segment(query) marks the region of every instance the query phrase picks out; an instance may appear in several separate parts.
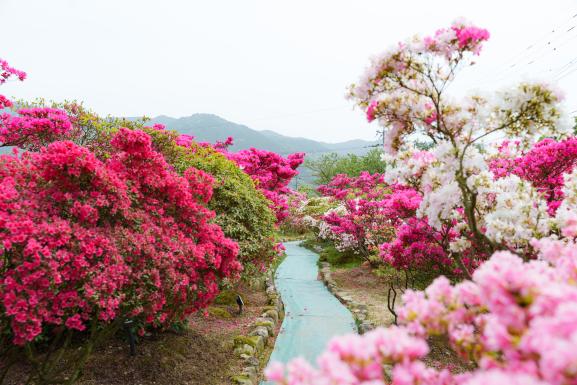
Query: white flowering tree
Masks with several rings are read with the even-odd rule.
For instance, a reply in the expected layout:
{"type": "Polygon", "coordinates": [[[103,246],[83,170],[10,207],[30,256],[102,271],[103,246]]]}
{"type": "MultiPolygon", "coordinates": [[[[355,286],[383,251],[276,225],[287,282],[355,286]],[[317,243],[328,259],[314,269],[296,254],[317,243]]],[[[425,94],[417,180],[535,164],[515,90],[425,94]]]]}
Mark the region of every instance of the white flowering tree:
{"type": "Polygon", "coordinates": [[[394,47],[374,59],[359,82],[351,87],[350,96],[366,113],[368,121],[377,120],[384,128],[385,151],[392,166],[386,172],[397,181],[417,183],[424,196],[418,214],[427,217],[431,226],[439,228],[450,221],[461,234],[453,241],[451,249],[458,260],[460,252],[474,244],[475,248],[488,254],[498,249],[507,248],[516,251],[525,246],[530,236],[546,233],[547,219],[546,206],[531,185],[513,176],[495,183],[481,149],[484,139],[514,137],[527,146],[540,136],[562,136],[569,127],[561,124],[560,95],[547,85],[522,83],[513,90],[499,93],[490,98],[475,94],[464,98],[451,98],[447,91],[461,68],[475,64],[472,58],[480,52],[482,45],[489,37],[488,31],[459,20],[447,29],[438,30],[433,36],[413,38],[394,47]],[[412,157],[417,152],[407,145],[414,136],[424,136],[434,143],[434,150],[426,156],[412,157]],[[413,162],[408,162],[402,158],[412,158],[413,162]]]}

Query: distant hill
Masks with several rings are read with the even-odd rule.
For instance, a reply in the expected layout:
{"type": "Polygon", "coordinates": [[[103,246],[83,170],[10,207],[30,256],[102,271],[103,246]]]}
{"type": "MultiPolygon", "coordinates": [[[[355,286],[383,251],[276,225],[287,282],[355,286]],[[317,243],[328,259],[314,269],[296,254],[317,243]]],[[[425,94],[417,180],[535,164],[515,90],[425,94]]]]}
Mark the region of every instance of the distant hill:
{"type": "Polygon", "coordinates": [[[159,123],[163,124],[169,129],[175,130],[180,133],[194,136],[197,140],[213,143],[218,140],[223,141],[229,136],[234,137],[234,144],[230,149],[236,151],[253,147],[273,151],[285,156],[290,153],[299,152],[305,152],[311,157],[315,157],[325,153],[335,152],[343,154],[349,153],[360,154],[366,153],[375,142],[360,140],[354,140],[337,143],[327,143],[304,138],[285,136],[269,130],[259,131],[252,129],[247,126],[228,121],[218,116],[211,114],[195,114],[187,117],[177,118],[162,116],[154,117],[146,124],[154,124],[159,123]]]}
{"type": "MultiPolygon", "coordinates": [[[[228,121],[216,115],[198,113],[187,117],[175,118],[164,116],[159,116],[151,119],[147,124],[154,124],[159,123],[163,124],[169,129],[193,136],[200,141],[213,143],[224,140],[229,136],[234,137],[234,144],[231,148],[232,152],[253,147],[275,152],[284,156],[296,152],[305,152],[308,159],[315,158],[328,153],[350,154],[362,155],[369,151],[377,142],[375,141],[353,140],[337,143],[322,142],[304,138],[286,136],[269,130],[259,131],[252,129],[247,126],[228,121]]],[[[300,184],[314,184],[314,176],[308,168],[300,166],[299,170],[300,174],[291,182],[291,187],[295,188],[300,184]]]]}

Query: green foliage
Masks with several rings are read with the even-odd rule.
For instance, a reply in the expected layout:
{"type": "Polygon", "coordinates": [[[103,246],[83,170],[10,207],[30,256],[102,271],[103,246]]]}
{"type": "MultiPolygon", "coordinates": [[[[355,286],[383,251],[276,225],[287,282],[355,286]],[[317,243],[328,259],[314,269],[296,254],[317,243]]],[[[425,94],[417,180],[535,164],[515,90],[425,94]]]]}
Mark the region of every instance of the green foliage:
{"type": "Polygon", "coordinates": [[[236,300],[239,293],[233,290],[222,290],[214,300],[214,304],[221,305],[236,305],[236,300]]]}
{"type": "Polygon", "coordinates": [[[297,191],[304,194],[309,198],[313,197],[317,197],[320,195],[319,194],[313,186],[308,185],[304,184],[306,185],[301,185],[295,190],[297,191]]]}
{"type": "Polygon", "coordinates": [[[381,159],[381,155],[382,151],[378,148],[374,148],[364,155],[360,155],[350,154],[343,156],[333,153],[326,154],[317,159],[305,161],[305,166],[312,171],[315,178],[315,183],[320,184],[326,184],[332,180],[335,175],[340,174],[345,174],[352,177],[358,176],[363,171],[367,171],[371,173],[380,173],[384,172],[384,164],[381,159]]]}
{"type": "Polygon", "coordinates": [[[230,312],[226,309],[218,307],[213,306],[209,306],[211,307],[208,307],[208,313],[212,316],[218,318],[224,319],[228,319],[232,318],[232,316],[230,312]]]}
{"type": "Polygon", "coordinates": [[[339,204],[328,197],[310,197],[306,202],[301,208],[300,211],[302,216],[310,216],[316,219],[320,218],[323,215],[329,210],[337,206],[339,204]]]}
{"type": "Polygon", "coordinates": [[[360,266],[363,261],[360,256],[350,251],[342,252],[338,251],[332,243],[328,241],[325,241],[310,237],[301,243],[301,246],[306,248],[316,253],[319,253],[319,261],[330,263],[332,267],[345,268],[351,268],[360,266]],[[318,250],[319,246],[321,249],[320,253],[318,250]]]}
{"type": "Polygon", "coordinates": [[[244,276],[252,275],[265,266],[269,265],[275,255],[273,248],[275,242],[274,233],[276,219],[268,206],[268,202],[261,192],[257,190],[251,178],[246,174],[232,161],[228,159],[222,154],[209,147],[195,146],[188,148],[177,146],[173,140],[176,133],[169,131],[160,131],[152,129],[147,129],[155,145],[175,168],[177,172],[182,173],[191,166],[211,174],[215,178],[214,193],[208,207],[217,213],[216,221],[222,228],[226,236],[236,240],[240,248],[239,258],[245,269],[244,276]]]}
{"type": "Polygon", "coordinates": [[[363,261],[361,257],[351,252],[340,252],[331,244],[324,247],[320,254],[320,260],[325,261],[330,263],[332,267],[350,268],[357,267],[361,265],[363,261]]]}

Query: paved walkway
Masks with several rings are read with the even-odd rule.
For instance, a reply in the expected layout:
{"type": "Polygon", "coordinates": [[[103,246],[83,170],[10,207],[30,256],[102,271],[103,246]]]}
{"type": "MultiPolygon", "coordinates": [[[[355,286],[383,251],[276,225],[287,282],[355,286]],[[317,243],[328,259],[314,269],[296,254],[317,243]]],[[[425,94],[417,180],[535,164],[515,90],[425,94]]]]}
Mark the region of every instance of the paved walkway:
{"type": "MultiPolygon", "coordinates": [[[[298,241],[285,243],[287,257],[278,268],[275,277],[275,283],[285,305],[285,317],[270,360],[271,362],[278,361],[285,363],[298,356],[303,357],[315,365],[316,359],[324,350],[329,340],[334,336],[356,332],[356,326],[351,314],[326,288],[321,281],[317,280],[318,270],[317,261],[319,257],[316,253],[299,246],[298,241]]],[[[263,381],[260,385],[269,385],[263,381]]]]}

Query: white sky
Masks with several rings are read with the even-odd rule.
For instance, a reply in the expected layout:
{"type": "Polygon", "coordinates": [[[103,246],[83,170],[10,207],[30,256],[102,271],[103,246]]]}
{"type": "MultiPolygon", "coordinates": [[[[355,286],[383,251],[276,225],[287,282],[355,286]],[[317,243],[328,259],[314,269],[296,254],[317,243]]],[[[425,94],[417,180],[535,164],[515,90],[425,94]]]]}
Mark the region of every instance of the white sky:
{"type": "Polygon", "coordinates": [[[558,83],[566,92],[568,112],[577,111],[577,29],[566,31],[577,24],[577,0],[486,0],[482,1],[450,0],[394,1],[344,0],[210,0],[181,0],[0,0],[0,55],[14,66],[27,72],[29,77],[24,83],[8,83],[0,91],[7,96],[29,98],[38,96],[55,100],[78,99],[99,113],[121,116],[155,115],[186,116],[199,112],[213,113],[256,129],[270,129],[286,135],[306,137],[331,142],[357,138],[373,139],[377,127],[366,123],[363,114],[344,98],[346,87],[359,78],[370,56],[415,33],[431,33],[462,16],[489,30],[492,35],[475,68],[463,73],[459,88],[474,87],[490,90],[516,80],[537,77],[550,81],[568,63],[566,74],[558,83]]]}

